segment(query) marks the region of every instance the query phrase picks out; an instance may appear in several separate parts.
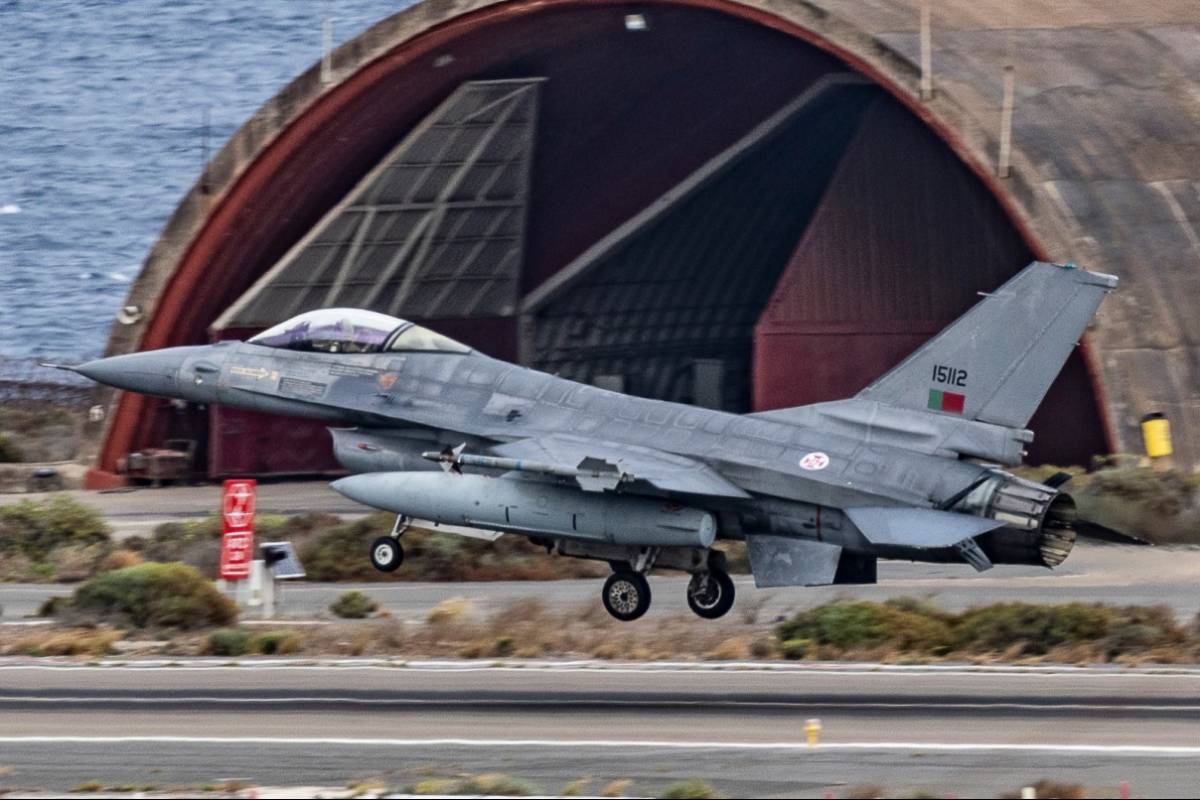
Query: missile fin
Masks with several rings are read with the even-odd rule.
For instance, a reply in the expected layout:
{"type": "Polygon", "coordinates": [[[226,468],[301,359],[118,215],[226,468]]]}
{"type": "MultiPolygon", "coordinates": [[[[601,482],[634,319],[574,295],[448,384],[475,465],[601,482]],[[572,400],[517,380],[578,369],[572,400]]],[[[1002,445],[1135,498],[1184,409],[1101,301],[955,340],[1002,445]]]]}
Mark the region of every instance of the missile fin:
{"type": "Polygon", "coordinates": [[[628,478],[617,465],[602,459],[588,456],[581,460],[577,467],[576,481],[584,491],[598,492],[615,490],[620,483],[628,478]]]}

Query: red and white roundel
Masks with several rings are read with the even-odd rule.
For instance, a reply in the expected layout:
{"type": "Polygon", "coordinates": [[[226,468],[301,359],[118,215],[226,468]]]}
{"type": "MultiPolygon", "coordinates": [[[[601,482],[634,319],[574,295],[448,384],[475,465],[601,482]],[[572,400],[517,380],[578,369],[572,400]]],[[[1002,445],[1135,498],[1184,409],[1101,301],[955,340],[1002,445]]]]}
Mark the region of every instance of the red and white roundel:
{"type": "Polygon", "coordinates": [[[825,469],[829,464],[830,460],[827,454],[823,452],[811,452],[800,459],[799,466],[803,469],[809,471],[816,471],[825,469]]]}
{"type": "Polygon", "coordinates": [[[255,487],[252,481],[229,481],[226,486],[223,501],[223,513],[227,530],[240,530],[249,528],[253,522],[255,511],[255,487]]]}

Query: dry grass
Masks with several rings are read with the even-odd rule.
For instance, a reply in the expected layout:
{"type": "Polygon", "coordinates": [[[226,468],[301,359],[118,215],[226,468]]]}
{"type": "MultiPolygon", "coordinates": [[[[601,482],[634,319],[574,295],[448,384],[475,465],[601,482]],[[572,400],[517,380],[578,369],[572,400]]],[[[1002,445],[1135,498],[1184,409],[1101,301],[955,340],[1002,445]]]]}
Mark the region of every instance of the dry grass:
{"type": "Polygon", "coordinates": [[[612,781],[601,790],[600,795],[607,798],[618,798],[626,796],[633,786],[633,781],[629,779],[618,779],[612,781]]]}
{"type": "Polygon", "coordinates": [[[552,610],[536,599],[521,600],[483,617],[461,601],[445,601],[431,612],[427,624],[413,625],[390,619],[374,619],[353,623],[338,622],[306,630],[302,653],[380,656],[491,658],[586,657],[623,660],[716,659],[742,660],[773,646],[770,627],[748,631],[735,620],[705,621],[682,615],[648,617],[631,624],[613,620],[600,608],[585,606],[569,610],[552,610]]]}
{"type": "Polygon", "coordinates": [[[124,633],[120,630],[88,628],[60,628],[48,626],[21,630],[17,632],[6,631],[0,635],[0,655],[61,656],[85,656],[98,657],[110,653],[114,644],[124,638],[124,633]]]}
{"type": "Polygon", "coordinates": [[[468,617],[473,611],[473,605],[470,600],[460,597],[453,597],[439,602],[427,615],[426,622],[431,625],[447,625],[460,623],[468,617]]]}
{"type": "Polygon", "coordinates": [[[738,661],[744,661],[752,659],[751,640],[749,636],[735,636],[724,640],[708,653],[707,657],[713,660],[738,661]]]}
{"type": "MultiPolygon", "coordinates": [[[[733,615],[718,621],[701,620],[688,614],[654,614],[633,623],[617,622],[596,605],[551,609],[536,599],[524,599],[485,615],[459,597],[435,606],[424,623],[377,617],[359,621],[337,621],[301,629],[282,628],[264,632],[239,627],[170,632],[163,653],[174,655],[218,654],[227,656],[283,654],[485,659],[562,657],[637,661],[686,660],[748,661],[779,658],[923,663],[949,660],[973,663],[1113,663],[1117,664],[1200,663],[1200,625],[1181,626],[1166,609],[1079,605],[1035,606],[1007,603],[952,614],[915,601],[892,601],[884,604],[839,602],[802,612],[781,625],[745,625],[733,615]]],[[[0,629],[0,654],[23,654],[97,656],[109,651],[125,634],[112,628],[49,627],[33,629],[0,629]]],[[[164,635],[162,629],[128,632],[131,641],[164,635]]]]}
{"type": "Polygon", "coordinates": [[[118,549],[109,553],[101,562],[98,571],[103,572],[107,572],[134,566],[143,562],[142,557],[138,553],[131,550],[123,549],[118,549]]]}
{"type": "Polygon", "coordinates": [[[1166,609],[1100,606],[1026,606],[1006,603],[952,614],[921,603],[898,601],[886,604],[832,604],[805,612],[782,626],[744,625],[734,617],[709,622],[686,615],[653,615],[633,623],[618,623],[596,605],[552,610],[536,599],[525,599],[483,616],[456,599],[439,605],[422,626],[382,618],[354,624],[336,623],[308,630],[300,653],[424,657],[498,658],[581,657],[617,660],[708,660],[739,661],[785,657],[917,663],[950,659],[981,663],[1001,662],[1112,663],[1200,663],[1200,627],[1179,625],[1166,609]]]}

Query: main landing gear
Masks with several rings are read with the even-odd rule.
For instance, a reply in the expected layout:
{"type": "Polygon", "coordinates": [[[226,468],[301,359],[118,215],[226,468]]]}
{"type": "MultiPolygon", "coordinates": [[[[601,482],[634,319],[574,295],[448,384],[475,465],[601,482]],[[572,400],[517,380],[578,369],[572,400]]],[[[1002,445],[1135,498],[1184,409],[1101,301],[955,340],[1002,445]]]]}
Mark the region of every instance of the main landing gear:
{"type": "Polygon", "coordinates": [[[687,602],[693,612],[704,619],[716,619],[726,614],[733,606],[735,598],[735,586],[729,575],[721,569],[712,569],[693,574],[687,589],[687,602]]]}
{"type": "MultiPolygon", "coordinates": [[[[621,621],[633,621],[644,615],[651,604],[651,589],[646,577],[657,554],[652,550],[643,552],[635,564],[624,562],[611,562],[614,572],[605,582],[602,593],[603,606],[612,616],[621,621]]],[[[705,619],[716,619],[728,613],[734,605],[735,585],[725,569],[723,558],[718,554],[710,559],[706,569],[693,573],[687,588],[687,603],[694,613],[705,619]]]]}
{"type": "Polygon", "coordinates": [[[605,582],[602,597],[605,608],[615,618],[622,621],[632,621],[643,616],[650,606],[651,598],[650,586],[644,575],[626,568],[621,568],[614,572],[605,582]]]}
{"type": "Polygon", "coordinates": [[[404,560],[404,552],[399,540],[409,525],[408,518],[403,515],[398,515],[391,533],[386,536],[380,537],[371,544],[370,557],[373,566],[378,570],[384,572],[394,572],[401,566],[404,560]]]}

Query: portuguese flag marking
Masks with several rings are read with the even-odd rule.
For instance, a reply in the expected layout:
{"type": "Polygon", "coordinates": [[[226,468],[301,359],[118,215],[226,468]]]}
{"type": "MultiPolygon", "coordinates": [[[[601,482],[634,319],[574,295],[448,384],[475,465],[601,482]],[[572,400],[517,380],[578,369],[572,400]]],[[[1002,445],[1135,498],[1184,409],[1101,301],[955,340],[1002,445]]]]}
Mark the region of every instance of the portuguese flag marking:
{"type": "Polygon", "coordinates": [[[963,414],[965,403],[965,395],[951,392],[946,392],[930,388],[929,392],[928,409],[958,414],[963,414]]]}

